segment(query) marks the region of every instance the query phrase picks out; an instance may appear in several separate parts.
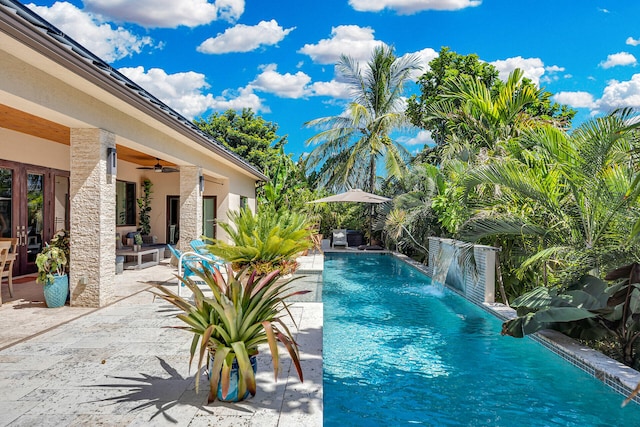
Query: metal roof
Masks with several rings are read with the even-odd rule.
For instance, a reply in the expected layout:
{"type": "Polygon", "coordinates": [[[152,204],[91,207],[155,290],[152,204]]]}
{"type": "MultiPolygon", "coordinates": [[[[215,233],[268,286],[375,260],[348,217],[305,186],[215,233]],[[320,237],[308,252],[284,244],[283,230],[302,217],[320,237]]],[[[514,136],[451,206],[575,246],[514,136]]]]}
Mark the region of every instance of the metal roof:
{"type": "Polygon", "coordinates": [[[30,28],[34,33],[43,36],[51,42],[64,47],[85,64],[92,75],[104,82],[108,83],[107,88],[110,92],[131,104],[131,95],[138,100],[133,104],[153,116],[192,140],[249,172],[260,180],[269,180],[266,176],[254,166],[200,129],[192,122],[147,91],[68,36],[53,25],[19,2],[12,0],[0,0],[0,5],[5,7],[0,8],[11,19],[23,21],[22,28],[30,28]],[[116,92],[109,89],[114,82],[130,94],[126,97],[121,96],[122,90],[116,92]]]}

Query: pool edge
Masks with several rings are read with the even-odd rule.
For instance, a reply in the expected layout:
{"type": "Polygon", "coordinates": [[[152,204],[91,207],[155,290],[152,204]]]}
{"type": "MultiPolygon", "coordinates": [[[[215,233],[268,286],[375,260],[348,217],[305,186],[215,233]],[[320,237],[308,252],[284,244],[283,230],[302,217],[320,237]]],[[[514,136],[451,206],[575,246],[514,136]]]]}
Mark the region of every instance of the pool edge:
{"type": "MultiPolygon", "coordinates": [[[[599,380],[618,393],[626,397],[630,395],[640,382],[640,372],[633,369],[589,347],[582,345],[577,341],[559,332],[551,330],[543,330],[529,336],[573,365],[599,380]]],[[[478,303],[468,298],[457,289],[444,285],[452,291],[502,320],[507,320],[516,316],[516,311],[500,303],[478,303]]],[[[428,266],[418,262],[402,254],[395,252],[388,252],[393,256],[418,270],[431,278],[428,266]]],[[[640,405],[640,396],[636,396],[631,400],[640,405]]]]}

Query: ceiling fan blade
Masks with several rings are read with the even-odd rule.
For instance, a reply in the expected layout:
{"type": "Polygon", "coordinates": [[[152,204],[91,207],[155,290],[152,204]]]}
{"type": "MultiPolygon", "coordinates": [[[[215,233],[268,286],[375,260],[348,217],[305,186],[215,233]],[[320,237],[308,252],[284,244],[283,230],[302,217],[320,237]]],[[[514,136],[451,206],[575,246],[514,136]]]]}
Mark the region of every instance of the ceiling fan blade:
{"type": "Polygon", "coordinates": [[[135,169],[144,170],[152,170],[155,168],[151,167],[138,167],[135,169]]]}
{"type": "Polygon", "coordinates": [[[179,172],[179,169],[174,168],[170,167],[163,167],[162,170],[163,173],[170,173],[179,172]]]}

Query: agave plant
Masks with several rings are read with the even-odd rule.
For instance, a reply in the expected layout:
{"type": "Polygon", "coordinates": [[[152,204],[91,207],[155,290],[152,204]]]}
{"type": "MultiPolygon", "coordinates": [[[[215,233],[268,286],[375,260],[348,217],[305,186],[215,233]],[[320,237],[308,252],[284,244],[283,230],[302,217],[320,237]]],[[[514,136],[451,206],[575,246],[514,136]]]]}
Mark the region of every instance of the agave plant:
{"type": "Polygon", "coordinates": [[[233,245],[220,240],[212,240],[212,244],[207,246],[210,252],[230,263],[238,270],[249,266],[260,273],[264,273],[277,269],[284,275],[296,270],[295,259],[297,255],[312,246],[311,233],[308,220],[305,216],[291,211],[278,211],[266,209],[256,214],[245,208],[240,211],[229,212],[230,223],[219,223],[232,240],[233,245]]]}
{"type": "MultiPolygon", "coordinates": [[[[274,271],[262,277],[254,271],[250,273],[245,269],[234,276],[232,268],[227,265],[228,283],[218,269],[205,269],[201,272],[194,272],[207,284],[212,296],[205,295],[192,279],[178,277],[193,293],[193,302],[181,297],[161,285],[154,286],[160,291],[153,293],[183,311],[177,317],[188,325],[175,327],[194,334],[190,350],[190,368],[197,352],[198,356],[197,369],[198,375],[207,362],[206,356],[211,355],[213,359],[209,374],[210,382],[209,403],[216,399],[219,384],[221,381],[222,399],[226,399],[229,389],[231,368],[235,359],[239,370],[238,387],[238,396],[244,396],[248,390],[252,396],[256,393],[255,374],[249,358],[258,354],[258,346],[267,343],[272,359],[276,381],[279,369],[278,342],[284,345],[296,368],[299,378],[303,381],[298,345],[283,320],[287,316],[294,321],[286,302],[289,297],[310,291],[291,291],[290,281],[278,281],[279,271],[274,271]]],[[[198,392],[199,375],[195,386],[198,392]]]]}

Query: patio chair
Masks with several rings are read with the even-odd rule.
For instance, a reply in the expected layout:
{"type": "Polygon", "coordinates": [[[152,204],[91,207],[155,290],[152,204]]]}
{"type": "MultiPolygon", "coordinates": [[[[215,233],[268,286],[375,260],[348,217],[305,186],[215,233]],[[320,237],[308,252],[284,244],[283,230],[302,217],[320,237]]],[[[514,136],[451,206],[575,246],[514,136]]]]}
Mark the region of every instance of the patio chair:
{"type": "MultiPolygon", "coordinates": [[[[2,278],[4,277],[4,273],[6,265],[10,263],[11,265],[14,261],[8,261],[9,257],[9,252],[12,245],[11,241],[0,241],[0,272],[3,272],[2,278]]],[[[1,291],[0,293],[0,306],[2,303],[1,291]]],[[[12,293],[10,289],[10,294],[12,293]]]]}
{"type": "Polygon", "coordinates": [[[191,248],[199,255],[206,258],[202,260],[203,265],[209,269],[214,268],[220,269],[226,264],[223,260],[209,252],[207,248],[207,244],[203,240],[199,239],[193,239],[190,243],[191,248]]]}
{"type": "MultiPolygon", "coordinates": [[[[172,254],[177,260],[178,276],[185,278],[196,275],[196,272],[203,272],[204,264],[207,260],[206,258],[194,252],[182,252],[173,246],[168,244],[167,246],[172,254]]],[[[178,291],[178,295],[181,296],[182,287],[186,287],[181,281],[178,291]]]]}
{"type": "Polygon", "coordinates": [[[332,232],[332,247],[341,246],[347,247],[348,246],[346,229],[334,229],[332,232]]]}
{"type": "Polygon", "coordinates": [[[7,277],[10,296],[13,297],[13,288],[12,284],[13,264],[17,256],[17,250],[18,238],[0,238],[0,242],[9,242],[10,248],[6,261],[2,269],[0,269],[0,281],[7,277]]]}

